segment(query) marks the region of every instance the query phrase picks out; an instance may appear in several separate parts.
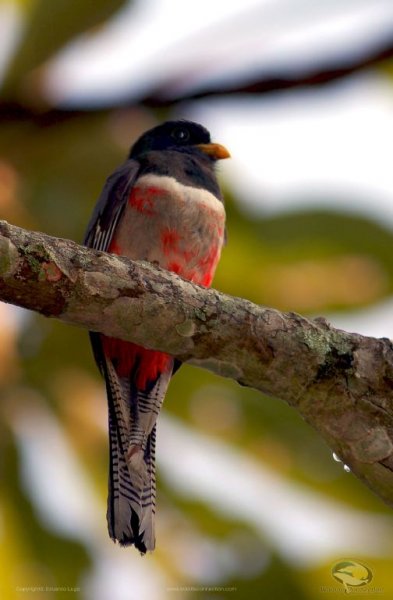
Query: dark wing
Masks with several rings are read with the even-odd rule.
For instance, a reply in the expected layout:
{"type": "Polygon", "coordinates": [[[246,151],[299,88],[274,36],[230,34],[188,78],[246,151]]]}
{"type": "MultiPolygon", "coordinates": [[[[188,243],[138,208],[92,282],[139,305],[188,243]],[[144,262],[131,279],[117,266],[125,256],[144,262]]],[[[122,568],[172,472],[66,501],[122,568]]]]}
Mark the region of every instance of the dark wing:
{"type": "MultiPolygon", "coordinates": [[[[134,160],[128,160],[111,174],[106,181],[103,189],[94,210],[86,231],[83,242],[87,246],[102,251],[107,251],[110,246],[114,232],[127,203],[132,188],[138,175],[140,164],[134,160]]],[[[90,332],[90,338],[95,360],[103,375],[105,361],[103,356],[100,335],[94,332],[90,332]]]]}
{"type": "Polygon", "coordinates": [[[107,251],[109,247],[116,227],[126,205],[131,190],[137,177],[140,165],[136,160],[128,160],[109,176],[98,200],[87,228],[83,242],[86,246],[103,251],[107,251]]]}
{"type": "MultiPolygon", "coordinates": [[[[154,548],[155,476],[155,426],[150,430],[141,464],[133,465],[127,453],[134,434],[137,418],[142,425],[146,420],[141,412],[158,412],[168,383],[168,375],[158,379],[150,391],[139,392],[132,380],[132,372],[126,377],[120,377],[110,358],[105,357],[102,346],[101,333],[89,332],[95,359],[106,381],[109,417],[110,465],[107,519],[110,537],[124,545],[133,544],[143,553],[154,548]]],[[[108,178],[88,226],[84,241],[85,245],[101,251],[108,251],[119,220],[122,215],[139,172],[139,163],[130,159],[108,178]]]]}

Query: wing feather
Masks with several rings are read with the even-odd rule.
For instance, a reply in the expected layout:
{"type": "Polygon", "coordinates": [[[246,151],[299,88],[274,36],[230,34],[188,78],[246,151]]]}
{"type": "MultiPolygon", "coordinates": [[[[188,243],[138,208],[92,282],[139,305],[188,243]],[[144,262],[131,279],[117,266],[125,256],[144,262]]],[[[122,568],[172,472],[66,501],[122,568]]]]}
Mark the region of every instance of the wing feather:
{"type": "Polygon", "coordinates": [[[128,160],[116,170],[113,173],[106,181],[87,228],[83,243],[87,246],[102,251],[107,251],[112,240],[114,232],[126,205],[129,195],[137,177],[140,166],[138,162],[134,160],[128,160]]]}

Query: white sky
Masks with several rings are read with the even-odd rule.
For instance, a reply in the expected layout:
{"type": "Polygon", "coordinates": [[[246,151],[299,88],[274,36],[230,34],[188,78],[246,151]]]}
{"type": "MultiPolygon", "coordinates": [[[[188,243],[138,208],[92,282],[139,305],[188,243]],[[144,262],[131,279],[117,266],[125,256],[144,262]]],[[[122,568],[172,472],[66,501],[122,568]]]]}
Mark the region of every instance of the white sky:
{"type": "Polygon", "coordinates": [[[257,206],[270,213],[293,208],[300,204],[313,206],[321,199],[327,208],[365,213],[393,226],[393,174],[391,155],[391,141],[393,137],[393,77],[391,82],[382,75],[355,76],[344,85],[335,85],[321,91],[295,92],[261,101],[227,102],[227,110],[223,110],[221,102],[196,106],[191,115],[209,126],[216,137],[230,148],[234,160],[220,164],[224,177],[230,181],[239,197],[252,206],[257,206]]]}
{"type": "Polygon", "coordinates": [[[109,25],[94,35],[85,35],[66,49],[53,64],[48,80],[48,92],[54,100],[73,103],[100,102],[138,91],[150,83],[176,75],[179,69],[187,68],[187,84],[210,77],[229,77],[240,70],[264,69],[313,64],[316,59],[332,59],[362,47],[365,52],[390,32],[393,21],[393,3],[389,0],[332,0],[325,2],[310,0],[227,0],[221,3],[208,0],[136,0],[115,17],[109,25]]]}
{"type": "MultiPolygon", "coordinates": [[[[176,77],[187,65],[192,65],[186,80],[178,81],[178,88],[191,88],[199,82],[231,77],[238,72],[273,69],[277,73],[282,67],[296,69],[315,64],[315,59],[326,60],[349,55],[359,48],[366,52],[393,29],[393,2],[389,0],[330,0],[322,3],[309,0],[228,0],[224,3],[207,0],[135,0],[118,13],[106,27],[82,36],[60,53],[47,70],[46,89],[51,100],[62,104],[85,105],[111,101],[124,95],[128,97],[160,79],[176,77]]],[[[221,166],[222,171],[246,205],[271,213],[321,201],[328,207],[365,213],[393,227],[393,170],[391,166],[391,140],[393,136],[393,74],[381,73],[359,75],[337,84],[321,88],[267,96],[241,102],[219,100],[189,104],[178,110],[177,116],[198,120],[207,126],[217,140],[227,145],[234,157],[221,166]]],[[[4,50],[2,56],[8,56],[15,42],[10,32],[14,31],[17,38],[21,28],[14,9],[5,1],[0,12],[0,32],[4,50]]]]}
{"type": "MultiPolygon", "coordinates": [[[[47,92],[55,102],[76,104],[103,102],[139,91],[154,81],[178,75],[185,65],[193,65],[185,81],[178,81],[178,88],[190,87],[216,77],[227,78],[254,68],[279,71],[283,66],[295,69],[314,64],[316,58],[325,60],[345,56],[360,47],[365,51],[379,43],[393,26],[393,2],[389,0],[333,0],[323,3],[306,0],[233,0],[223,3],[202,0],[186,3],[181,0],[150,0],[136,2],[125,8],[106,28],[95,35],[83,36],[60,55],[48,70],[47,92]]],[[[366,213],[393,226],[393,173],[390,148],[393,137],[393,76],[382,73],[356,76],[338,84],[307,91],[297,91],[238,102],[220,100],[190,104],[177,115],[201,121],[210,128],[214,137],[228,146],[234,158],[221,168],[245,203],[271,213],[324,199],[329,207],[366,213]]]]}

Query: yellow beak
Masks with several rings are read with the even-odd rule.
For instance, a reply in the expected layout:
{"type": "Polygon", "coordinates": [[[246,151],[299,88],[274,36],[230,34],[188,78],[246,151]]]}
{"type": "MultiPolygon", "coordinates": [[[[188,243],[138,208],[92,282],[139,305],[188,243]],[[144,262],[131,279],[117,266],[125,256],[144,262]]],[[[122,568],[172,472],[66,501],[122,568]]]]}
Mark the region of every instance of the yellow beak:
{"type": "Polygon", "coordinates": [[[221,159],[225,159],[230,157],[230,153],[223,145],[216,143],[210,143],[206,144],[196,144],[196,147],[206,154],[212,158],[217,160],[221,159]]]}

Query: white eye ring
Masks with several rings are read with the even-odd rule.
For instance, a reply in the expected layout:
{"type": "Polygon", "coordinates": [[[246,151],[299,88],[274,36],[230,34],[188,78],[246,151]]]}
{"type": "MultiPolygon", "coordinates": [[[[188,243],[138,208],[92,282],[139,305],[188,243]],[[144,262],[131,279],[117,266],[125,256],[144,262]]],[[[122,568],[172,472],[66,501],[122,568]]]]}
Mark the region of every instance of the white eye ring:
{"type": "Polygon", "coordinates": [[[179,142],[184,142],[188,141],[190,137],[190,133],[189,132],[186,128],[182,127],[178,127],[173,130],[171,134],[174,139],[179,142]]]}

